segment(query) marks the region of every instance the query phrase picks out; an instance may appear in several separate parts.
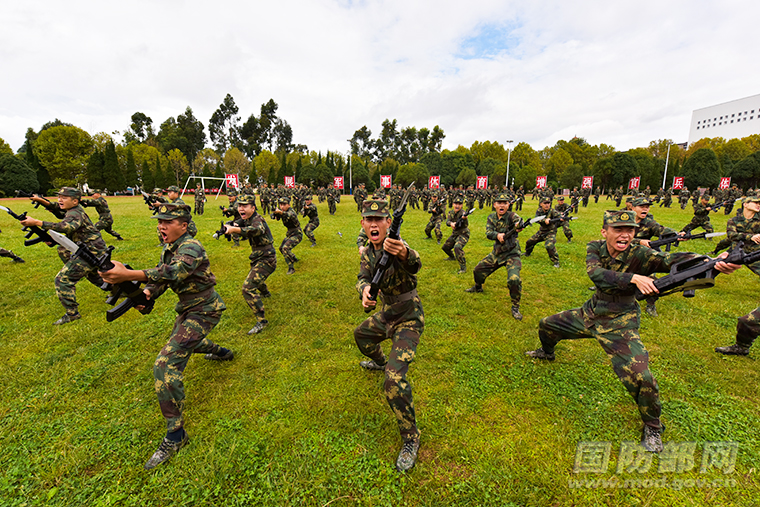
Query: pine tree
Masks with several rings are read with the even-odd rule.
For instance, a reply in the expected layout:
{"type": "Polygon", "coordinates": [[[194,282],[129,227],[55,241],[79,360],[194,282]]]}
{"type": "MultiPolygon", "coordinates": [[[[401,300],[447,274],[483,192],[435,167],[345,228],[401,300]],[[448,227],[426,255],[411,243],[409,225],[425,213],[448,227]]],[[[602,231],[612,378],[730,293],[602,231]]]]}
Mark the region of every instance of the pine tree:
{"type": "Polygon", "coordinates": [[[105,162],[103,153],[96,149],[88,160],[86,172],[88,187],[96,189],[103,189],[106,185],[104,178],[104,164],[105,162]]]}
{"type": "Polygon", "coordinates": [[[104,187],[113,192],[119,190],[123,190],[124,186],[124,178],[119,166],[118,160],[113,142],[109,142],[106,146],[104,157],[103,175],[104,183],[105,181],[104,187]]]}
{"type": "Polygon", "coordinates": [[[153,188],[155,188],[155,181],[154,176],[147,161],[144,161],[142,165],[142,189],[147,192],[152,192],[153,188]]]}
{"type": "Polygon", "coordinates": [[[138,184],[137,175],[137,171],[133,153],[131,147],[127,151],[125,182],[127,187],[134,187],[138,184]]]}

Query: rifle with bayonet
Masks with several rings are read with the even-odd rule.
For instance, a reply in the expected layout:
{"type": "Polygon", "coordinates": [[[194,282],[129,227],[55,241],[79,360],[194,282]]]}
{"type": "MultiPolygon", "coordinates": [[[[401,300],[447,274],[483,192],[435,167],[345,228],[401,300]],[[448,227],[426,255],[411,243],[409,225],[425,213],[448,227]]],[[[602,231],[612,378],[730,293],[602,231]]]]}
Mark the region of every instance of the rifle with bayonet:
{"type": "Polygon", "coordinates": [[[37,198],[42,200],[42,202],[38,201],[33,201],[35,210],[41,206],[51,213],[59,219],[63,219],[66,215],[66,211],[62,209],[57,205],[53,203],[46,198],[38,194],[29,193],[21,190],[14,190],[17,197],[37,198]]]}
{"type": "Polygon", "coordinates": [[[682,292],[684,297],[694,297],[696,289],[712,288],[715,284],[714,278],[721,273],[714,267],[718,262],[722,262],[741,265],[751,264],[760,260],[760,250],[749,253],[743,251],[743,242],[739,242],[737,246],[724,258],[714,258],[704,255],[677,263],[672,266],[669,274],[653,281],[658,293],[646,295],[637,290],[635,298],[639,300],[650,298],[657,298],[678,292],[682,292]]]}
{"type": "MultiPolygon", "coordinates": [[[[149,314],[153,309],[155,298],[148,299],[143,290],[140,283],[135,281],[125,281],[111,286],[112,293],[105,301],[113,307],[106,312],[107,321],[111,322],[123,315],[131,308],[139,306],[144,308],[138,310],[144,315],[149,314]],[[116,305],[121,296],[125,297],[124,301],[116,305]]],[[[114,265],[111,261],[111,254],[114,248],[113,246],[108,247],[102,255],[96,256],[82,243],[77,244],[66,236],[55,231],[50,231],[49,234],[53,241],[72,252],[72,259],[79,258],[99,271],[104,272],[114,269],[114,265]]],[[[126,268],[131,269],[130,265],[125,265],[126,268]]],[[[103,288],[109,285],[105,284],[103,288]]]]}
{"type": "Polygon", "coordinates": [[[149,194],[143,190],[141,189],[140,191],[143,197],[144,201],[148,207],[152,208],[153,210],[152,214],[156,214],[158,210],[158,208],[154,208],[152,204],[159,202],[159,200],[155,197],[149,194]]]}
{"type": "Polygon", "coordinates": [[[234,212],[233,210],[229,208],[225,208],[224,206],[220,205],[219,204],[219,208],[222,212],[225,217],[233,217],[235,213],[234,212]]]}
{"type": "Polygon", "coordinates": [[[705,233],[695,234],[687,233],[683,235],[672,234],[661,238],[657,240],[649,242],[649,247],[657,251],[661,251],[660,247],[665,246],[668,253],[672,245],[678,246],[678,242],[693,239],[697,239],[717,237],[725,235],[725,232],[715,232],[711,233],[703,232],[705,233]]]}
{"type": "Polygon", "coordinates": [[[555,224],[561,224],[562,222],[576,220],[579,218],[577,216],[573,217],[568,216],[573,207],[569,207],[565,212],[561,212],[560,217],[550,219],[548,226],[555,224]]]}
{"type": "MultiPolygon", "coordinates": [[[[380,288],[380,283],[386,271],[395,257],[384,250],[382,255],[376,266],[376,271],[371,281],[368,299],[372,301],[376,301],[380,288]]],[[[403,216],[406,210],[406,206],[411,190],[414,186],[413,181],[406,190],[402,200],[397,209],[393,213],[393,218],[387,237],[397,240],[400,240],[400,228],[403,221],[403,216]]],[[[369,313],[373,307],[364,307],[365,313],[369,313]]]]}
{"type": "Polygon", "coordinates": [[[465,220],[472,214],[477,210],[473,208],[467,212],[462,215],[455,223],[455,230],[463,228],[465,225],[465,220]]]}
{"type": "Polygon", "coordinates": [[[225,232],[226,230],[225,226],[241,227],[241,224],[236,221],[237,220],[227,221],[229,222],[220,221],[220,229],[216,231],[212,236],[214,239],[218,240],[220,236],[224,236],[228,242],[232,240],[232,235],[225,232]]]}
{"type": "MultiPolygon", "coordinates": [[[[30,246],[42,242],[46,243],[51,248],[54,244],[54,239],[44,230],[37,226],[24,226],[22,231],[26,232],[24,246],[30,246]]],[[[14,218],[19,221],[24,221],[27,217],[27,211],[20,215],[17,214],[5,206],[0,206],[0,209],[5,211],[14,218]]]]}

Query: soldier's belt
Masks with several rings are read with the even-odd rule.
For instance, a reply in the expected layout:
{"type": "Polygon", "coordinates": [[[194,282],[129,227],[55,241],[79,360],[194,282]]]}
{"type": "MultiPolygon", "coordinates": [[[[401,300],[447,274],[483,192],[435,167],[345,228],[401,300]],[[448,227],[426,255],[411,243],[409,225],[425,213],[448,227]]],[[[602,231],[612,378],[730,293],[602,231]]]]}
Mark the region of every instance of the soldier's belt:
{"type": "Polygon", "coordinates": [[[252,252],[261,252],[268,251],[270,250],[274,252],[274,248],[272,244],[267,244],[269,245],[259,246],[252,246],[252,252]]]}
{"type": "Polygon", "coordinates": [[[619,295],[611,295],[597,290],[595,294],[596,298],[601,301],[616,303],[621,303],[626,304],[635,302],[636,300],[634,295],[627,296],[619,295]]]}
{"type": "Polygon", "coordinates": [[[416,289],[402,294],[393,296],[383,293],[383,300],[385,304],[390,305],[411,300],[418,296],[416,289]]]}
{"type": "Polygon", "coordinates": [[[179,302],[185,302],[192,299],[201,298],[205,300],[213,294],[215,290],[213,286],[201,292],[193,293],[186,293],[178,294],[179,302]]]}

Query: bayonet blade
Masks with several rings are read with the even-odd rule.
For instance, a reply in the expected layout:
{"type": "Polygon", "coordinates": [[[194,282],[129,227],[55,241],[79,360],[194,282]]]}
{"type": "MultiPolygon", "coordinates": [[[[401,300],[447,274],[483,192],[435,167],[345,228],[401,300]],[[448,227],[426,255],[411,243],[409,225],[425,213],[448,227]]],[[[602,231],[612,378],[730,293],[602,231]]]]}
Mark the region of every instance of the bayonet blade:
{"type": "Polygon", "coordinates": [[[67,237],[55,231],[51,230],[47,232],[54,241],[68,250],[73,253],[75,253],[79,250],[79,246],[67,237]]]}
{"type": "Polygon", "coordinates": [[[528,222],[531,224],[533,224],[540,221],[544,220],[546,217],[546,215],[541,215],[536,217],[535,217],[528,222]]]}
{"type": "Polygon", "coordinates": [[[715,232],[711,233],[707,233],[705,236],[705,238],[709,238],[723,236],[727,234],[726,232],[715,232]]]}

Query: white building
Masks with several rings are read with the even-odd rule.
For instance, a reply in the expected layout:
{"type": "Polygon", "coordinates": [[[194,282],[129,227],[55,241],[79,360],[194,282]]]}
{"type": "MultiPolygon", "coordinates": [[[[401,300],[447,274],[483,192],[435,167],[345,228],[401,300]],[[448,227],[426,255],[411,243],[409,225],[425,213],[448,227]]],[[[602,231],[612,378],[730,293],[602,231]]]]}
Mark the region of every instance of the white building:
{"type": "Polygon", "coordinates": [[[691,144],[703,138],[709,138],[722,137],[727,140],[735,138],[747,137],[752,134],[760,134],[760,94],[704,108],[693,111],[688,141],[691,144]]]}

